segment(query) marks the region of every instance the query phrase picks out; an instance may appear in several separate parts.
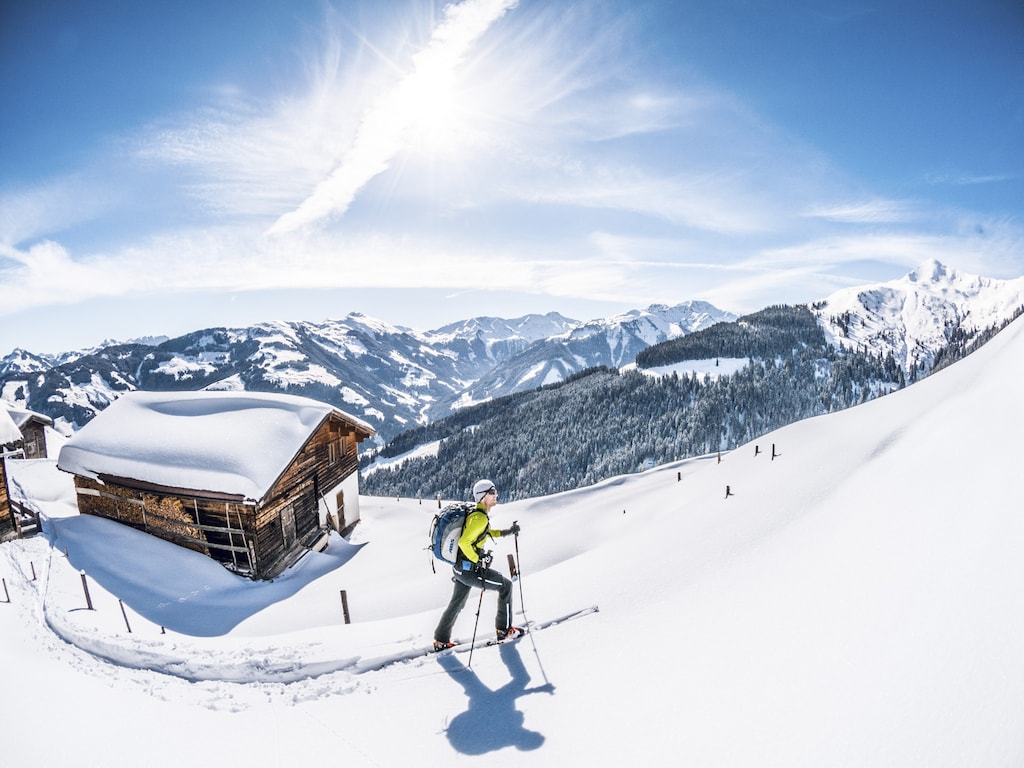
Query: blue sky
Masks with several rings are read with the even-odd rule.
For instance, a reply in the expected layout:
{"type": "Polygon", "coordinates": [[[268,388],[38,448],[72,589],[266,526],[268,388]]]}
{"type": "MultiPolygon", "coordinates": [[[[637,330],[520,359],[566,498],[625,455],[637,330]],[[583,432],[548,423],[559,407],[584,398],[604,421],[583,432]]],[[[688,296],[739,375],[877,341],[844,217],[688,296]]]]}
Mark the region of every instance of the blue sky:
{"type": "Polygon", "coordinates": [[[457,3],[301,0],[161,3],[41,1],[0,4],[0,351],[58,352],[120,338],[280,319],[324,320],[357,311],[423,330],[471,316],[555,311],[584,320],[650,304],[702,299],[736,312],[818,299],[849,285],[898,278],[931,257],[965,272],[1004,279],[1024,275],[1024,7],[1016,0],[885,1],[635,0],[463,0],[457,3]]]}

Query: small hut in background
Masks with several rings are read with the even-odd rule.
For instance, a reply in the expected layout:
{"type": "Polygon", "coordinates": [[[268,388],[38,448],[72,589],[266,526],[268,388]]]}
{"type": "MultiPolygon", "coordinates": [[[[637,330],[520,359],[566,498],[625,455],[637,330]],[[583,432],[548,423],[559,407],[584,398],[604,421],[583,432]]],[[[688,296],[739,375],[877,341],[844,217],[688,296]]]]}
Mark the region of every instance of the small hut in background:
{"type": "Polygon", "coordinates": [[[330,527],[345,533],[359,520],[357,444],[376,433],[368,424],[323,402],[289,395],[232,391],[132,392],[119,398],[62,446],[56,466],[74,476],[80,512],[116,520],[214,558],[233,571],[257,579],[273,578],[309,550],[325,548],[330,527]]]}
{"type": "Polygon", "coordinates": [[[47,458],[47,451],[45,429],[53,426],[53,420],[46,415],[8,403],[4,403],[9,415],[20,432],[22,439],[22,457],[28,459],[36,459],[47,458]]]}

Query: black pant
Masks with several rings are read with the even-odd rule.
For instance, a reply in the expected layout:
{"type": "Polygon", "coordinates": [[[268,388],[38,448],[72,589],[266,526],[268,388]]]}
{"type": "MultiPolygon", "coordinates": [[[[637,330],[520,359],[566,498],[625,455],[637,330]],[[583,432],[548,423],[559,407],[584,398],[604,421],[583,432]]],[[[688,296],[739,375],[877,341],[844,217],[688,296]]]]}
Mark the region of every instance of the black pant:
{"type": "Polygon", "coordinates": [[[495,627],[498,632],[504,632],[511,626],[512,608],[512,582],[497,570],[486,568],[482,572],[460,571],[456,570],[453,577],[454,586],[451,599],[440,620],[434,634],[435,642],[450,642],[453,625],[464,606],[472,589],[477,588],[498,591],[498,601],[495,627]]]}

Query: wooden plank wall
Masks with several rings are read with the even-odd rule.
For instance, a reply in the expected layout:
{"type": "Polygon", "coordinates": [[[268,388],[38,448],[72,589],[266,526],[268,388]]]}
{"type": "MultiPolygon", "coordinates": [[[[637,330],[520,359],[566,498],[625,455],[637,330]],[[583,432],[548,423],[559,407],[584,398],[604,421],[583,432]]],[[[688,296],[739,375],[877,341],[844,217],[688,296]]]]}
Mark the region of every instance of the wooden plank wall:
{"type": "Polygon", "coordinates": [[[44,427],[40,424],[33,422],[26,427],[23,433],[25,457],[29,459],[36,459],[47,458],[44,427]]]}
{"type": "Polygon", "coordinates": [[[248,504],[140,491],[108,483],[103,484],[88,478],[75,477],[80,512],[114,520],[207,555],[243,573],[254,571],[252,553],[248,543],[255,506],[248,504]]]}
{"type": "Polygon", "coordinates": [[[9,500],[5,461],[0,458],[0,541],[16,536],[17,532],[9,500]]]}
{"type": "Polygon", "coordinates": [[[261,579],[271,577],[287,566],[292,556],[301,552],[303,542],[319,529],[323,502],[320,496],[358,470],[358,444],[355,433],[341,421],[331,417],[317,430],[268,494],[256,518],[256,536],[260,562],[259,569],[261,579]],[[289,504],[293,506],[296,538],[292,545],[286,547],[281,521],[281,510],[289,504]],[[331,442],[335,445],[332,463],[331,442]]]}

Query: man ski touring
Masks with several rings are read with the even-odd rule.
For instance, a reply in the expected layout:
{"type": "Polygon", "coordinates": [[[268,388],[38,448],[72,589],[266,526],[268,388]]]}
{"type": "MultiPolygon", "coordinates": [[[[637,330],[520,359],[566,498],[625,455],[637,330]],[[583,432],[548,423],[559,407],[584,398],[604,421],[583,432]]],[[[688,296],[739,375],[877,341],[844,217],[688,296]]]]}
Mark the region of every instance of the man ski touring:
{"type": "Polygon", "coordinates": [[[497,570],[491,568],[491,554],[483,549],[484,541],[510,535],[518,535],[520,529],[517,522],[507,529],[494,529],[490,527],[489,511],[497,504],[498,493],[493,483],[485,478],[474,483],[473,494],[476,506],[467,516],[458,544],[458,552],[453,571],[454,588],[450,602],[441,617],[434,634],[434,651],[452,647],[451,636],[452,629],[473,588],[498,591],[498,603],[495,624],[498,642],[522,635],[522,630],[512,625],[512,582],[497,570]]]}

